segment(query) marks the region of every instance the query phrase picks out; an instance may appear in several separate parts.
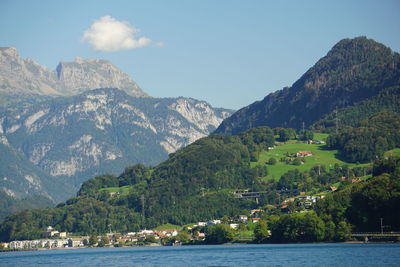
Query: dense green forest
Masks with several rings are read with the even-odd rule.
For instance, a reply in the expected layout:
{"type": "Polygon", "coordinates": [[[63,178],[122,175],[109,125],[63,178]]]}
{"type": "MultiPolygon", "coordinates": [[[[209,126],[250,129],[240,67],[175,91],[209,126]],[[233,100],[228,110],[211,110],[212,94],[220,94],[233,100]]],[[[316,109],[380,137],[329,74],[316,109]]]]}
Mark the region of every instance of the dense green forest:
{"type": "Polygon", "coordinates": [[[396,113],[400,113],[400,86],[397,86],[386,88],[380,91],[378,95],[344,108],[336,109],[332,112],[326,115],[318,121],[311,125],[311,128],[316,131],[332,133],[336,132],[336,125],[339,130],[348,126],[357,127],[361,121],[377,113],[385,111],[396,113]]]}
{"type": "Polygon", "coordinates": [[[16,199],[8,195],[4,192],[0,190],[0,220],[4,219],[8,215],[17,211],[25,209],[31,209],[44,208],[53,207],[54,203],[50,199],[40,195],[27,196],[27,197],[20,199],[16,199]]]}
{"type": "Polygon", "coordinates": [[[71,199],[67,201],[65,205],[61,205],[56,208],[48,209],[25,210],[11,215],[7,217],[1,226],[0,237],[2,241],[14,240],[35,239],[43,237],[43,232],[47,226],[52,225],[61,230],[80,234],[103,233],[109,231],[110,225],[119,231],[138,230],[141,220],[140,216],[129,209],[125,207],[117,206],[112,206],[108,204],[92,198],[81,198],[77,199],[71,199]]]}
{"type": "Polygon", "coordinates": [[[380,112],[369,117],[363,120],[355,127],[350,126],[346,127],[336,134],[331,134],[327,140],[327,144],[330,149],[337,149],[341,151],[343,157],[349,162],[370,162],[374,159],[382,157],[384,152],[386,151],[400,146],[400,115],[392,112],[380,112]]]}

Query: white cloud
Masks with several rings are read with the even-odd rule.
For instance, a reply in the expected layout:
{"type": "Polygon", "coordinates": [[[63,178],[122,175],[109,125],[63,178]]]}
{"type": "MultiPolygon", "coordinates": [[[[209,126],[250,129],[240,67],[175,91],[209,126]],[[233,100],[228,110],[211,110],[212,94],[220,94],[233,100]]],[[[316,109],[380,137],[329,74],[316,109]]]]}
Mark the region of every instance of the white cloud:
{"type": "Polygon", "coordinates": [[[160,47],[166,46],[165,45],[165,43],[163,42],[159,42],[155,43],[155,46],[160,47]]]}
{"type": "Polygon", "coordinates": [[[122,50],[126,50],[140,48],[148,45],[152,42],[149,38],[143,37],[138,38],[134,35],[139,32],[139,30],[130,25],[128,22],[123,21],[119,21],[112,17],[108,15],[100,18],[94,21],[90,28],[83,33],[82,40],[88,42],[92,47],[95,51],[112,52],[122,50]]]}

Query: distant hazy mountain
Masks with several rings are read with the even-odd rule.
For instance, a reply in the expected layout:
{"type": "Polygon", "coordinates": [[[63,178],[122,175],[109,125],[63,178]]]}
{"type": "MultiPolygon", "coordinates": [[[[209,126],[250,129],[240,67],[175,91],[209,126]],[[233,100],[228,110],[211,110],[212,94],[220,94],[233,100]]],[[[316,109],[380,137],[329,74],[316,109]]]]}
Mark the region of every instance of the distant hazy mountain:
{"type": "MultiPolygon", "coordinates": [[[[96,175],[104,173],[118,173],[126,167],[135,163],[143,163],[149,165],[154,165],[167,158],[168,154],[206,135],[216,129],[222,120],[231,114],[229,110],[219,109],[213,109],[208,103],[188,98],[138,98],[130,96],[118,89],[96,89],[71,97],[43,98],[37,97],[35,101],[12,101],[0,112],[0,127],[1,139],[4,147],[22,154],[33,165],[37,167],[48,176],[59,177],[77,188],[84,181],[96,175]]],[[[0,178],[6,170],[2,168],[0,172],[0,178]]],[[[14,190],[6,186],[8,191],[14,190]]],[[[5,184],[2,180],[0,185],[5,184]]]]}
{"type": "Polygon", "coordinates": [[[83,60],[78,58],[73,62],[60,62],[55,71],[37,63],[31,59],[27,59],[21,58],[15,47],[0,47],[0,93],[7,94],[14,94],[19,93],[30,94],[53,95],[72,95],[80,93],[86,90],[101,88],[118,88],[125,91],[130,95],[138,97],[144,97],[148,96],[131,78],[131,77],[120,70],[109,61],[100,59],[95,59],[83,60]]]}
{"type": "MultiPolygon", "coordinates": [[[[2,191],[12,198],[17,199],[21,199],[28,196],[39,195],[43,196],[50,201],[57,202],[61,201],[70,195],[74,190],[73,185],[70,185],[62,179],[55,179],[46,173],[27,159],[20,150],[12,146],[8,141],[5,135],[1,132],[0,137],[0,192],[2,191]]],[[[5,199],[0,199],[0,207],[2,202],[5,199]]]]}
{"type": "Polygon", "coordinates": [[[347,107],[376,96],[384,90],[390,93],[396,93],[396,90],[386,90],[400,85],[400,55],[389,48],[373,40],[362,37],[342,40],[333,47],[326,56],[321,59],[290,87],[269,94],[265,98],[239,110],[221,124],[215,132],[221,133],[236,134],[250,128],[260,126],[301,128],[304,124],[306,128],[336,109],[347,107]]]}
{"type": "MultiPolygon", "coordinates": [[[[78,59],[74,62],[60,63],[55,71],[49,69],[29,59],[22,59],[14,47],[0,48],[0,191],[15,199],[21,199],[34,195],[40,195],[53,202],[57,202],[75,194],[81,183],[99,174],[110,173],[120,173],[125,167],[137,163],[154,165],[167,158],[168,154],[212,132],[226,118],[232,114],[231,110],[213,108],[206,102],[184,97],[174,98],[153,98],[144,93],[132,79],[108,61],[99,59],[91,60],[78,59]]],[[[42,201],[42,205],[47,205],[49,201],[42,201]]],[[[8,204],[0,202],[0,207],[8,204]]],[[[42,199],[35,198],[36,202],[42,199]]]]}

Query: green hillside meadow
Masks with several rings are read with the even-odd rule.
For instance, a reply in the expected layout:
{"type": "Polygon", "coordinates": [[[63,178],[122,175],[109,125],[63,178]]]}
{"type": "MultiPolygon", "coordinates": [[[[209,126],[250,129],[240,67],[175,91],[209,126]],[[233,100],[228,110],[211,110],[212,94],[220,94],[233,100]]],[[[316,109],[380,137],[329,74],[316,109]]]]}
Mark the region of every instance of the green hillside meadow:
{"type": "MultiPolygon", "coordinates": [[[[333,167],[335,164],[344,165],[348,165],[349,167],[362,166],[366,166],[370,163],[362,164],[354,164],[346,162],[340,159],[340,153],[336,150],[327,150],[326,145],[324,144],[307,144],[302,141],[294,140],[290,140],[284,143],[280,142],[276,142],[276,146],[272,149],[268,151],[263,151],[260,153],[258,162],[252,162],[250,167],[254,167],[257,165],[266,165],[268,170],[268,174],[264,179],[270,179],[279,180],[282,175],[290,170],[297,169],[300,171],[306,171],[317,165],[324,165],[329,168],[333,167]],[[282,158],[286,158],[288,154],[292,154],[299,151],[308,151],[312,152],[312,156],[305,157],[305,163],[298,166],[279,161],[282,158]],[[270,158],[275,158],[278,162],[274,165],[268,165],[267,163],[270,158]]],[[[328,136],[328,134],[316,133],[313,140],[324,141],[328,136]]]]}
{"type": "Polygon", "coordinates": [[[100,192],[105,191],[110,192],[108,193],[119,192],[121,196],[123,196],[128,195],[130,188],[132,188],[131,184],[126,186],[119,187],[115,187],[103,188],[99,189],[100,192]]]}

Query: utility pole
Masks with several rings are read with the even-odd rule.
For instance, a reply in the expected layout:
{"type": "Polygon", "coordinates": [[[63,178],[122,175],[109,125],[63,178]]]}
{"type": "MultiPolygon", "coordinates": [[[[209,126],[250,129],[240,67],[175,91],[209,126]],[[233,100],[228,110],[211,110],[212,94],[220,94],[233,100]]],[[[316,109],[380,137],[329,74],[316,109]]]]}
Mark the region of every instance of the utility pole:
{"type": "Polygon", "coordinates": [[[338,133],[338,114],[337,107],[336,105],[335,112],[335,131],[337,135],[338,133]]]}
{"type": "Polygon", "coordinates": [[[380,218],[381,232],[382,235],[383,233],[383,218],[380,218]]]}
{"type": "Polygon", "coordinates": [[[145,209],[144,211],[145,206],[144,199],[144,195],[141,196],[141,200],[142,204],[141,202],[142,206],[142,216],[144,220],[145,217],[145,209]]]}

